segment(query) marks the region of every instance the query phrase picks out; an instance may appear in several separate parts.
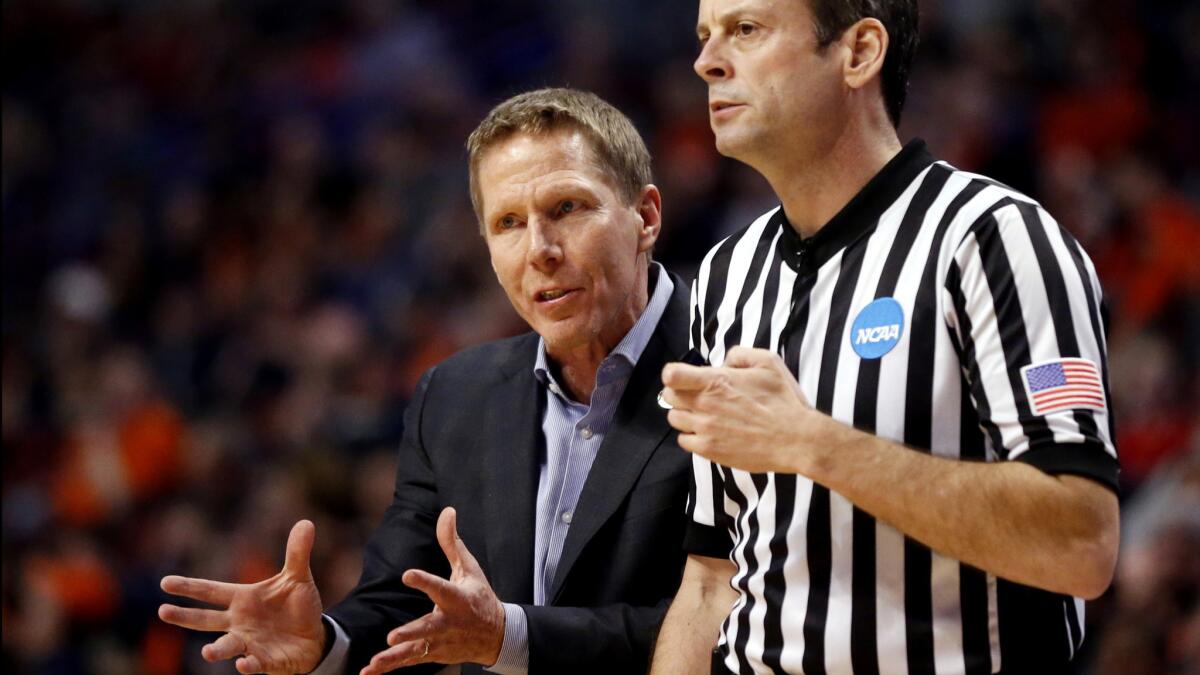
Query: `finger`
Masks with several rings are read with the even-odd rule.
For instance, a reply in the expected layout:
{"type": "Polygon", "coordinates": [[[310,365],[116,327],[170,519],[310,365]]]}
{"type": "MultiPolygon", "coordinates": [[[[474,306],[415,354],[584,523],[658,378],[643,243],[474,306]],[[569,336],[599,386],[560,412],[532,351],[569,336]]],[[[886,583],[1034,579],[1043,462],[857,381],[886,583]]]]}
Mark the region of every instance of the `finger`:
{"type": "Polygon", "coordinates": [[[683,391],[674,389],[666,386],[662,391],[663,400],[667,402],[671,407],[671,409],[680,409],[690,411],[696,410],[699,404],[699,396],[697,392],[693,391],[683,391]]]}
{"type": "Polygon", "coordinates": [[[367,666],[361,671],[359,675],[378,675],[403,666],[419,663],[426,657],[425,652],[426,644],[424,640],[418,640],[398,644],[376,654],[367,666]]]}
{"type": "Polygon", "coordinates": [[[728,350],[723,361],[723,366],[733,368],[748,368],[769,365],[773,359],[778,357],[775,353],[768,350],[757,348],[751,348],[740,345],[736,345],[728,350]]]}
{"type": "Polygon", "coordinates": [[[721,367],[698,367],[676,364],[668,364],[663,374],[663,381],[673,406],[687,410],[712,412],[723,403],[741,396],[740,388],[744,387],[751,371],[721,367]]]}
{"type": "Polygon", "coordinates": [[[235,667],[238,672],[247,675],[266,672],[267,670],[257,656],[250,655],[238,659],[235,663],[235,667]]]}
{"type": "Polygon", "coordinates": [[[685,409],[676,408],[669,411],[667,416],[668,422],[672,427],[683,434],[693,434],[697,431],[699,420],[699,416],[685,409]]]}
{"type": "Polygon", "coordinates": [[[407,641],[429,639],[438,631],[438,625],[432,614],[427,614],[392,630],[387,637],[387,644],[394,646],[407,641]]]}
{"type": "Polygon", "coordinates": [[[452,569],[457,569],[461,563],[457,544],[458,538],[456,524],[456,510],[452,507],[445,507],[439,516],[436,528],[437,540],[452,569]]]}
{"type": "Polygon", "coordinates": [[[167,623],[190,629],[204,631],[225,631],[230,627],[225,611],[207,609],[185,608],[167,604],[160,605],[158,614],[161,620],[167,623]]]}
{"type": "Polygon", "coordinates": [[[711,383],[716,368],[708,367],[694,366],[678,362],[673,362],[665,365],[662,374],[662,381],[666,387],[674,389],[678,392],[701,391],[711,383]]]}
{"type": "Polygon", "coordinates": [[[461,564],[461,569],[465,575],[475,577],[484,577],[483,572],[477,560],[466,546],[462,539],[458,539],[459,556],[461,564]]]}
{"type": "Polygon", "coordinates": [[[462,538],[458,535],[457,528],[457,515],[456,510],[450,508],[450,518],[449,516],[450,523],[449,530],[453,537],[453,544],[458,564],[459,570],[469,575],[479,576],[483,576],[482,571],[476,559],[470,551],[462,538]]]}
{"type": "Polygon", "coordinates": [[[207,661],[212,662],[230,659],[242,655],[246,652],[246,645],[243,639],[232,633],[227,633],[213,642],[204,646],[201,651],[201,656],[207,661]]]}
{"type": "Polygon", "coordinates": [[[171,575],[163,578],[160,582],[160,587],[168,593],[215,605],[228,606],[233,597],[237,585],[222,582],[171,575]]]}
{"type": "Polygon", "coordinates": [[[706,437],[700,436],[696,434],[680,434],[678,437],[678,443],[681,448],[691,453],[696,454],[715,462],[721,463],[711,455],[712,447],[706,437]]]}
{"type": "Polygon", "coordinates": [[[458,593],[456,587],[451,582],[421,570],[412,569],[405,572],[402,576],[403,583],[408,586],[424,593],[440,607],[457,599],[458,593]]]}
{"type": "Polygon", "coordinates": [[[789,369],[779,354],[768,350],[735,346],[728,353],[724,361],[724,366],[745,372],[753,370],[752,379],[762,382],[769,382],[782,381],[795,384],[795,376],[789,369]]]}
{"type": "Polygon", "coordinates": [[[312,578],[309,562],[315,538],[315,526],[310,520],[300,520],[294,525],[289,534],[286,549],[284,568],[291,576],[307,579],[312,578]]]}

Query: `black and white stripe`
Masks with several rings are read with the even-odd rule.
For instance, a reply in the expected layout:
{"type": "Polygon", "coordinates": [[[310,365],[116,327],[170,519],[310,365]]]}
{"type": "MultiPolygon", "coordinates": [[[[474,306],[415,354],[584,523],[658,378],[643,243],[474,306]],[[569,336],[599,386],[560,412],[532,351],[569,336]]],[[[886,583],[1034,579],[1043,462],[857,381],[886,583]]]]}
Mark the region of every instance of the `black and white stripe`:
{"type": "MultiPolygon", "coordinates": [[[[1019,368],[1065,356],[1093,360],[1108,382],[1100,288],[1085,252],[1036,202],[998,183],[936,162],[916,143],[908,145],[819,235],[802,242],[777,208],[715,247],[704,260],[693,288],[692,343],[712,364],[720,365],[734,344],[779,351],[813,405],[844,423],[943,457],[977,461],[1022,460],[1048,471],[1086,475],[1115,488],[1116,464],[1110,417],[1106,410],[1076,409],[1032,416],[1019,368]],[[863,306],[888,296],[903,307],[905,322],[898,344],[880,359],[863,359],[852,349],[850,327],[863,306]]],[[[732,582],[740,597],[723,625],[719,645],[729,670],[739,673],[973,673],[1020,672],[1029,662],[1040,668],[1071,658],[1084,637],[1082,601],[1014,584],[938,554],[855,507],[842,496],[801,476],[749,473],[715,465],[696,456],[688,508],[694,524],[688,545],[695,554],[728,555],[738,568],[732,582]]]]}

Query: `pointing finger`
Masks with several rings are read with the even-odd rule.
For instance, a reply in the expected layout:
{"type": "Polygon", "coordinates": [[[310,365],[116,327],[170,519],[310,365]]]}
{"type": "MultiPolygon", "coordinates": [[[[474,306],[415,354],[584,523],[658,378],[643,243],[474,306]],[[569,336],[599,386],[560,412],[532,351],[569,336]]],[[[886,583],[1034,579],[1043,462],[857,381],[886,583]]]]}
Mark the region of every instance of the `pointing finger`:
{"type": "Polygon", "coordinates": [[[186,608],[168,604],[162,604],[159,609],[158,615],[164,622],[193,630],[208,631],[224,631],[228,629],[229,625],[228,619],[224,611],[204,609],[186,608]]]}
{"type": "Polygon", "coordinates": [[[302,579],[309,579],[312,577],[309,562],[315,538],[315,526],[310,520],[300,520],[294,525],[289,534],[286,549],[284,569],[291,575],[302,579]]]}
{"type": "Polygon", "coordinates": [[[165,592],[214,605],[227,606],[232,600],[236,586],[232,584],[202,579],[197,579],[171,575],[163,578],[160,582],[160,586],[165,592]]]}
{"type": "Polygon", "coordinates": [[[245,653],[246,647],[244,640],[233,633],[227,633],[213,642],[204,646],[201,651],[202,657],[207,661],[212,662],[230,659],[245,653]]]}

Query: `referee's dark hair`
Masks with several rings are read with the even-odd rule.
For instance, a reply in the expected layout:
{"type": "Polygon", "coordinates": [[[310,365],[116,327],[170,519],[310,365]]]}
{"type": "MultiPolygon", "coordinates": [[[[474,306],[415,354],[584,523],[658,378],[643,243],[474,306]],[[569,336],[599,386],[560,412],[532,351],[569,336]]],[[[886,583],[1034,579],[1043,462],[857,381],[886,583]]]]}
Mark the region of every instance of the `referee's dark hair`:
{"type": "Polygon", "coordinates": [[[469,155],[470,192],[473,206],[482,232],[483,228],[477,171],[480,158],[487,149],[517,133],[544,134],[563,129],[579,130],[590,142],[596,164],[612,181],[620,195],[628,205],[637,200],[644,187],[652,182],[651,157],[643,139],[630,119],[616,108],[593,93],[569,88],[545,88],[515,95],[494,107],[468,138],[466,145],[469,155]]]}
{"type": "Polygon", "coordinates": [[[908,80],[913,58],[918,42],[918,0],[808,0],[813,17],[818,44],[822,50],[839,38],[852,25],[863,18],[875,18],[881,22],[888,34],[889,44],[881,72],[882,92],[888,116],[894,126],[898,127],[908,91],[908,80]]]}

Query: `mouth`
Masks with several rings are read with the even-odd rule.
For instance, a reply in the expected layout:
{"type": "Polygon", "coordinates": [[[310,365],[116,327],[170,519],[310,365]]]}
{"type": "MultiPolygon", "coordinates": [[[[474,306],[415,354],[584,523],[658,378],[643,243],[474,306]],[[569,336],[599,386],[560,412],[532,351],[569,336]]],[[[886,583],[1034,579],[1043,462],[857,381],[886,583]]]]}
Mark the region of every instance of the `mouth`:
{"type": "Polygon", "coordinates": [[[744,107],[744,104],[730,101],[718,100],[709,103],[710,112],[714,114],[733,109],[744,107]]]}
{"type": "Polygon", "coordinates": [[[576,288],[569,289],[563,288],[553,288],[539,291],[534,294],[534,301],[541,305],[551,304],[562,301],[580,290],[576,288]]]}

